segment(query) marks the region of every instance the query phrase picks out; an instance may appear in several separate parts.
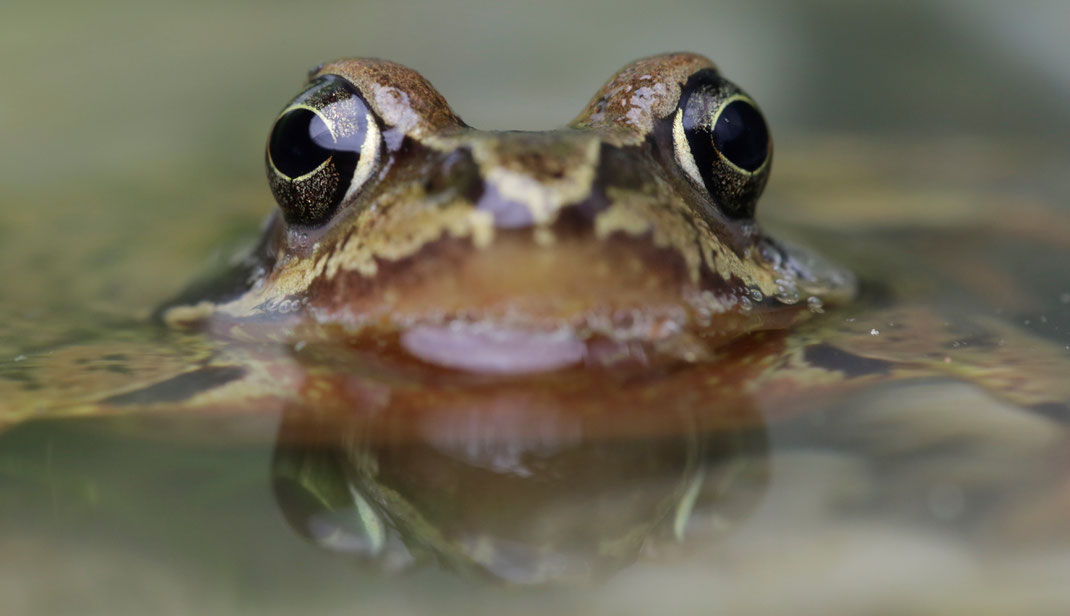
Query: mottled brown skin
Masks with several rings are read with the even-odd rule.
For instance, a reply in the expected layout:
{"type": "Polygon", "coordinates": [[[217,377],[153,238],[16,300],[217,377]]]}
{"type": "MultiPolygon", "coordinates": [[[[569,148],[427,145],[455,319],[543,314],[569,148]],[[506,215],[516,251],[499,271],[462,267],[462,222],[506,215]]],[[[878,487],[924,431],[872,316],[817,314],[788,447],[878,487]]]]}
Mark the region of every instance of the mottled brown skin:
{"type": "Polygon", "coordinates": [[[693,74],[705,69],[715,68],[711,61],[699,55],[687,53],[674,53],[637,60],[617,72],[595,95],[584,110],[571,124],[578,128],[592,128],[606,130],[608,138],[616,145],[637,145],[653,132],[658,121],[669,116],[675,111],[682,87],[693,74]]]}
{"type": "MultiPolygon", "coordinates": [[[[672,128],[683,85],[697,72],[715,70],[709,60],[693,54],[670,54],[637,61],[614,76],[568,129],[536,133],[484,132],[467,127],[423,78],[403,66],[379,60],[344,60],[323,65],[310,76],[341,75],[364,97],[382,132],[381,148],[369,178],[322,225],[291,224],[278,215],[269,224],[261,244],[230,279],[237,283],[206,293],[196,288],[165,308],[161,316],[171,324],[208,326],[216,331],[266,332],[277,338],[301,322],[340,325],[347,330],[404,333],[415,327],[445,328],[460,323],[533,339],[555,331],[582,345],[601,338],[646,344],[668,356],[692,360],[707,356],[722,342],[752,331],[785,327],[809,314],[806,300],[837,303],[854,293],[850,275],[811,256],[804,258],[764,235],[754,219],[735,220],[680,167],[681,148],[672,128]]],[[[755,176],[768,175],[768,163],[755,176]]]]}

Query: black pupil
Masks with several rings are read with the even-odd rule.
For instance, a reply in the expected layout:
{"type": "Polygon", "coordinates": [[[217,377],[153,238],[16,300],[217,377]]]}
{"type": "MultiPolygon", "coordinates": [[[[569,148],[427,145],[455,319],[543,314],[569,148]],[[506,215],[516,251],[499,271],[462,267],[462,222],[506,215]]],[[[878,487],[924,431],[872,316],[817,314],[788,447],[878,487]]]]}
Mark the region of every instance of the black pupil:
{"type": "Polygon", "coordinates": [[[767,158],[769,138],[767,128],[763,118],[756,108],[743,100],[737,100],[730,103],[722,110],[713,129],[713,142],[717,150],[731,163],[749,172],[757,170],[767,158]]]}
{"type": "Polygon", "coordinates": [[[272,162],[280,172],[291,178],[296,178],[312,172],[330,157],[335,147],[335,141],[329,129],[320,116],[308,109],[298,108],[287,113],[277,121],[271,135],[269,146],[272,162]]]}

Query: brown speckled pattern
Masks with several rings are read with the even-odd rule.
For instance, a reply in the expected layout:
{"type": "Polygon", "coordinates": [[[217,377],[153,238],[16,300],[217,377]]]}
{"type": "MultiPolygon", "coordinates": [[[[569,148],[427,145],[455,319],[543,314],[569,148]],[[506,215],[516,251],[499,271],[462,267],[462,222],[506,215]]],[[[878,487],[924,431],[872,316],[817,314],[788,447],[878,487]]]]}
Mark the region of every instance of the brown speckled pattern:
{"type": "Polygon", "coordinates": [[[713,346],[748,332],[784,327],[808,315],[805,299],[816,296],[829,305],[853,294],[851,275],[818,260],[800,260],[780,248],[752,219],[735,220],[680,167],[672,121],[684,84],[699,71],[713,71],[712,62],[695,54],[669,54],[636,61],[615,74],[570,128],[541,132],[483,132],[465,126],[428,82],[410,69],[383,60],[355,59],[326,63],[312,76],[337,75],[348,80],[368,104],[382,129],[383,149],[365,186],[341,204],[327,224],[298,226],[277,218],[269,232],[281,239],[266,274],[227,302],[166,310],[163,319],[173,323],[302,315],[318,322],[401,332],[418,325],[460,323],[528,331],[566,331],[580,340],[602,337],[654,344],[669,353],[695,358],[713,346]]]}
{"type": "Polygon", "coordinates": [[[703,56],[690,53],[672,53],[637,60],[617,72],[595,95],[584,110],[570,125],[579,128],[593,128],[610,129],[606,139],[617,145],[634,145],[640,143],[653,129],[656,121],[665,118],[675,111],[682,87],[693,74],[704,69],[716,69],[715,65],[703,56]]]}
{"type": "Polygon", "coordinates": [[[445,100],[428,81],[416,72],[399,64],[379,59],[345,59],[323,64],[311,77],[327,74],[336,74],[345,77],[362,93],[374,112],[385,124],[397,128],[410,137],[419,139],[436,132],[465,126],[463,122],[450,108],[445,100]]]}

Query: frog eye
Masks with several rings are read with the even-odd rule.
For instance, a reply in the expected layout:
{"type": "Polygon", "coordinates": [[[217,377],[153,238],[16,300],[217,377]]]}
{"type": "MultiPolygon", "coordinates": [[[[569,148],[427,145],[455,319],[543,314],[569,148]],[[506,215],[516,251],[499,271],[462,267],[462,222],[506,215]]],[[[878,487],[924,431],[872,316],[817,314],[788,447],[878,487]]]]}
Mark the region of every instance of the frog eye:
{"type": "Polygon", "coordinates": [[[370,176],[379,156],[381,137],[376,118],[355,88],[343,78],[335,75],[325,75],[316,79],[284,109],[275,122],[269,138],[266,155],[267,171],[271,190],[288,224],[319,225],[328,220],[340,205],[356,194],[370,176]]]}
{"type": "Polygon", "coordinates": [[[676,160],[690,180],[706,191],[726,215],[732,218],[753,218],[756,203],[766,183],[771,162],[772,144],[766,122],[754,101],[737,87],[712,70],[707,69],[695,74],[684,87],[673,123],[673,143],[676,160]]]}

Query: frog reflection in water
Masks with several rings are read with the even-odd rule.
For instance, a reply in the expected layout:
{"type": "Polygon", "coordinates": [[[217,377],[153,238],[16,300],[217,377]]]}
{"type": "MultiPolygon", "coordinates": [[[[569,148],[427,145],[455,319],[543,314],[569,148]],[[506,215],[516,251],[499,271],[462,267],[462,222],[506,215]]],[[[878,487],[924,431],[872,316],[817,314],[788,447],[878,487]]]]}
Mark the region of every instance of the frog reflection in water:
{"type": "Polygon", "coordinates": [[[612,408],[601,402],[608,381],[590,374],[565,388],[550,385],[536,392],[524,382],[471,386],[462,400],[446,395],[439,403],[409,408],[391,405],[388,412],[337,414],[314,421],[303,407],[286,413],[279,433],[272,474],[277,503],[293,528],[318,546],[392,571],[432,560],[454,572],[515,584],[585,584],[601,580],[644,555],[665,558],[717,540],[758,504],[768,484],[768,444],[763,425],[754,408],[738,407],[730,414],[718,400],[674,399],[671,389],[681,382],[664,378],[644,389],[650,395],[612,408]]]}

